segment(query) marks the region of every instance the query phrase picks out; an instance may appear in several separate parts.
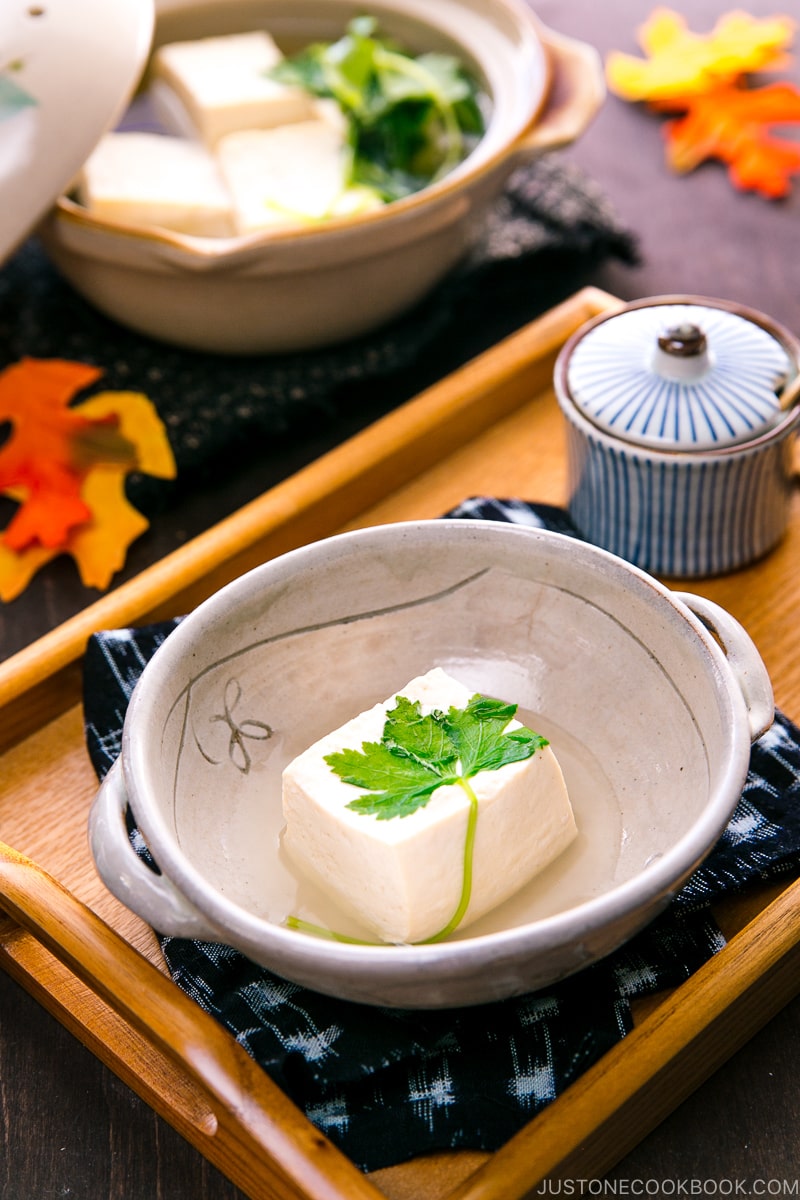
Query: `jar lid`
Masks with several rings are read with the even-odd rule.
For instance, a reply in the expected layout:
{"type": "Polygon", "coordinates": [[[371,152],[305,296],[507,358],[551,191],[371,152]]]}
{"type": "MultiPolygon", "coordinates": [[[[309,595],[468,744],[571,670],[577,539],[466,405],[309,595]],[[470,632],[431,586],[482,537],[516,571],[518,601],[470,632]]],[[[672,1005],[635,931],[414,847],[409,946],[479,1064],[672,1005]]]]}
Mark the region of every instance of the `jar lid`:
{"type": "Polygon", "coordinates": [[[709,302],[688,303],[668,301],[638,304],[601,320],[576,340],[567,364],[566,381],[573,403],[599,428],[626,441],[667,450],[710,450],[749,441],[770,429],[784,415],[779,393],[797,369],[789,352],[764,326],[728,308],[709,302]]]}

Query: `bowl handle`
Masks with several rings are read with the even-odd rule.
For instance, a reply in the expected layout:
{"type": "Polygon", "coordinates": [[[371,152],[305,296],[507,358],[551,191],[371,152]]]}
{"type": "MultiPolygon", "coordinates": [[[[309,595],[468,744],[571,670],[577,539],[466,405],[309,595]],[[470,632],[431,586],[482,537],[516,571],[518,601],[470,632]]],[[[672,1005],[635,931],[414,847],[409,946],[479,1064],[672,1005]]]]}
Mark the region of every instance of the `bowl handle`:
{"type": "Polygon", "coordinates": [[[743,696],[747,708],[751,737],[754,742],[769,729],[774,719],[774,697],[771,682],[765,666],[754,644],[741,624],[724,609],[712,601],[692,593],[676,592],[676,596],[699,620],[720,645],[743,696]]]}
{"type": "Polygon", "coordinates": [[[162,934],[204,940],[219,941],[220,936],[202,915],[165,876],[154,872],[139,857],[131,843],[126,825],[125,816],[128,799],[119,759],[112,767],[103,781],[90,811],[89,824],[90,845],[98,872],[108,889],[126,906],[162,934]]]}
{"type": "Polygon", "coordinates": [[[526,132],[522,134],[515,148],[522,158],[571,144],[584,131],[600,108],[606,95],[603,67],[599,52],[591,45],[555,32],[547,27],[539,27],[540,38],[550,60],[552,75],[550,87],[545,106],[536,116],[526,132]]]}

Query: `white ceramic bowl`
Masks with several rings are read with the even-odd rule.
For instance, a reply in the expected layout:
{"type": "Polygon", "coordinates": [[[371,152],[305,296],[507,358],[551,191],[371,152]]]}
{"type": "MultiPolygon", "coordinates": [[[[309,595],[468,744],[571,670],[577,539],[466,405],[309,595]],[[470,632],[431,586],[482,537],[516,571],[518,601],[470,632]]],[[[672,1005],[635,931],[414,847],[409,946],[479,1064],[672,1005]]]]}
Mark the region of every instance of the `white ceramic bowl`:
{"type": "MultiPolygon", "coordinates": [[[[538,153],[574,140],[589,122],[603,99],[602,65],[594,49],[544,29],[520,0],[376,0],[367,7],[379,18],[380,27],[414,49],[450,48],[474,67],[491,100],[491,114],[485,134],[472,154],[450,175],[434,185],[372,213],[331,221],[316,227],[234,238],[200,239],[166,231],[120,226],[97,218],[68,197],[61,198],[40,229],[52,261],[81,294],[107,314],[145,334],[187,347],[228,353],[277,352],[321,346],[361,334],[403,312],[426,294],[463,256],[476,235],[485,210],[515,168],[538,153]]],[[[266,27],[286,47],[339,36],[349,18],[365,7],[348,0],[213,0],[202,5],[176,0],[160,7],[154,43],[266,27]]]]}
{"type": "Polygon", "coordinates": [[[318,542],[273,560],[229,584],[183,620],[146,667],[125,720],[122,754],[99,791],[91,816],[91,846],[101,877],[122,901],[163,933],[228,943],[282,976],[320,991],[377,1005],[431,1007],[480,1003],[545,986],[606,954],[653,918],[712,846],[730,817],[746,777],[751,741],[769,726],[773,713],[770,680],[749,638],[733,619],[708,601],[672,592],[622,559],[562,535],[483,522],[441,520],[371,528],[318,542]],[[342,916],[308,888],[280,855],[280,771],[305,746],[437,664],[471,688],[517,702],[528,723],[548,737],[563,767],[580,831],[577,841],[536,881],[479,922],[435,945],[377,946],[336,943],[283,926],[289,912],[342,932],[342,916]],[[162,873],[156,876],[135,855],[125,829],[127,802],[162,873]]]}

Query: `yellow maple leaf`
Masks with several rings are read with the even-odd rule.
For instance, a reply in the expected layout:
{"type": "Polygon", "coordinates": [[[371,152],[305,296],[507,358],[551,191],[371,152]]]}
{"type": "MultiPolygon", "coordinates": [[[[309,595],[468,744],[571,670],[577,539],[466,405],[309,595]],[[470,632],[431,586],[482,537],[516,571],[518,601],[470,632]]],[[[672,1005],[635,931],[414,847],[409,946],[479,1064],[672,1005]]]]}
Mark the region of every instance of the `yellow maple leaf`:
{"type": "MultiPolygon", "coordinates": [[[[174,458],[161,421],[152,403],[143,394],[126,392],[107,392],[98,394],[80,404],[78,411],[89,421],[116,416],[120,433],[135,449],[135,462],[115,460],[94,462],[83,474],[79,497],[91,515],[89,519],[73,527],[63,544],[49,547],[34,541],[18,552],[0,542],[0,600],[7,602],[17,597],[39,569],[58,555],[65,553],[74,557],[83,585],[103,590],[107,588],[113,576],[124,564],[129,545],[148,528],[149,522],[128,501],[125,494],[125,477],[132,470],[163,478],[174,478],[176,473],[174,458]]],[[[7,489],[7,494],[23,502],[27,498],[25,487],[7,489]]]]}
{"type": "Polygon", "coordinates": [[[88,505],[99,516],[73,533],[68,549],[78,567],[83,585],[103,590],[108,586],[114,574],[124,566],[128,548],[148,527],[148,520],[130,504],[125,495],[125,473],[117,469],[96,469],[88,473],[83,490],[83,495],[88,505]]]}
{"type": "Polygon", "coordinates": [[[92,396],[79,406],[79,411],[90,419],[100,419],[113,415],[118,418],[120,435],[135,446],[137,463],[136,471],[161,478],[174,478],[176,473],[175,461],[161,420],[151,401],[143,394],[131,392],[103,392],[92,396]]]}
{"type": "Polygon", "coordinates": [[[606,59],[606,78],[610,90],[626,100],[651,102],[666,106],[672,101],[699,94],[720,83],[731,82],[743,74],[781,65],[795,32],[797,22],[783,15],[760,19],[738,10],[723,15],[708,34],[693,33],[682,16],[668,8],[656,8],[638,32],[638,41],[645,54],[644,58],[613,51],[606,59]]]}
{"type": "Polygon", "coordinates": [[[60,552],[40,545],[34,545],[19,553],[8,548],[6,544],[0,541],[0,600],[8,602],[16,598],[26,588],[36,572],[60,552]]]}

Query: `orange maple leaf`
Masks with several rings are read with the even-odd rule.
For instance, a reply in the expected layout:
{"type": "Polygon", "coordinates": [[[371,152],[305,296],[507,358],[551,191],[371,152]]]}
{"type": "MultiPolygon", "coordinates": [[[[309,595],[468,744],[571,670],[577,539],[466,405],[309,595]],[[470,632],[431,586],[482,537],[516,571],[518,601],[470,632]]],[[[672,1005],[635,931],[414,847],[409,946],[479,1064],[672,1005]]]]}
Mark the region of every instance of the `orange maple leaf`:
{"type": "Polygon", "coordinates": [[[140,393],[102,392],[70,408],[69,398],[95,381],[103,373],[94,367],[57,360],[24,359],[0,373],[0,419],[12,422],[12,433],[0,451],[0,490],[19,502],[20,507],[0,539],[0,599],[7,601],[19,595],[39,568],[62,552],[73,555],[84,585],[104,589],[124,563],[128,545],[148,527],[148,521],[130,505],[125,495],[125,475],[134,470],[169,479],[177,473],[163,425],[150,401],[140,393]]]}
{"type": "Polygon", "coordinates": [[[667,156],[670,167],[681,173],[688,172],[707,159],[717,159],[727,164],[732,182],[742,190],[752,190],[769,198],[781,198],[789,193],[791,175],[800,171],[800,144],[769,135],[769,128],[776,124],[800,122],[800,89],[789,83],[777,83],[752,90],[734,85],[720,85],[706,94],[685,98],[685,115],[666,124],[667,156]]]}

